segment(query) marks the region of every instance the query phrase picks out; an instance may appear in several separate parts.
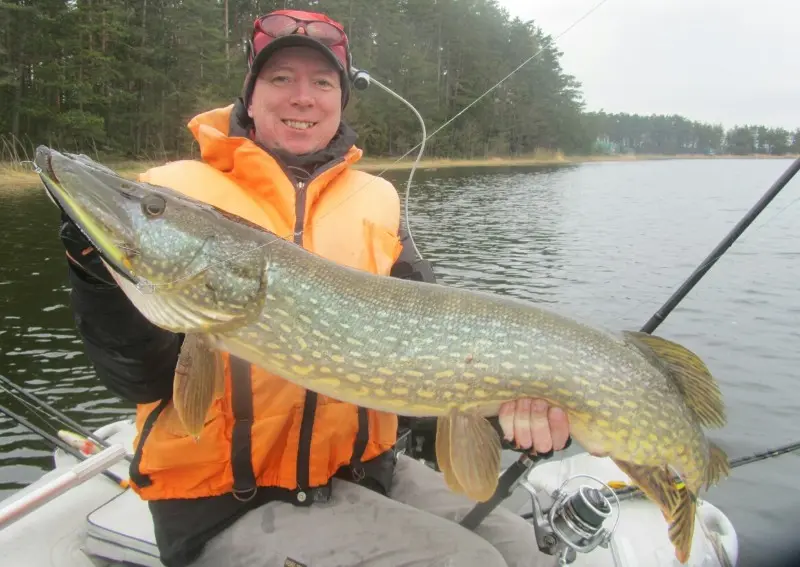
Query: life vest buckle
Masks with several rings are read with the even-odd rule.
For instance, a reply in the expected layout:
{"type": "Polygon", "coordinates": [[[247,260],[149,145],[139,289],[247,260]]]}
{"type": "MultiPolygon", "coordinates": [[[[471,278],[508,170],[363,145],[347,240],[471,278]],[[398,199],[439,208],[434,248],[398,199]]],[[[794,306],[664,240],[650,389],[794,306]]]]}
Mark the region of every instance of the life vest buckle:
{"type": "Polygon", "coordinates": [[[258,490],[257,486],[256,486],[242,490],[234,488],[232,491],[234,498],[241,502],[248,502],[254,498],[258,490]],[[244,495],[246,496],[239,496],[244,495]]]}
{"type": "Polygon", "coordinates": [[[331,500],[332,493],[332,489],[331,484],[327,484],[327,485],[316,487],[310,490],[313,503],[326,503],[331,500]]]}

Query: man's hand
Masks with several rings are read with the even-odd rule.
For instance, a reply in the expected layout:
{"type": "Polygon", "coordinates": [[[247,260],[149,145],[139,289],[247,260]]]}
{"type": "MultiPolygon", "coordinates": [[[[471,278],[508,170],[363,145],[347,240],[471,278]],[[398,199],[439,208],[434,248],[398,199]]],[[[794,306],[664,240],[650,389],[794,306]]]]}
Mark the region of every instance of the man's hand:
{"type": "Polygon", "coordinates": [[[501,406],[498,416],[506,441],[515,442],[518,447],[526,450],[531,449],[537,454],[544,454],[553,450],[558,451],[564,449],[569,438],[569,425],[567,416],[564,411],[557,407],[550,407],[546,401],[539,399],[524,398],[511,402],[506,402],[501,406]]]}

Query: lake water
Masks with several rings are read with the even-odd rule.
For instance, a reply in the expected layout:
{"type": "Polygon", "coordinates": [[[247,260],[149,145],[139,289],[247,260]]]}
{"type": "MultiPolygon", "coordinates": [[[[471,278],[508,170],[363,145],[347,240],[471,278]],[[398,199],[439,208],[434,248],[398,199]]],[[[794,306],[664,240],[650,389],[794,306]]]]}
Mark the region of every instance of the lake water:
{"type": "MultiPolygon", "coordinates": [[[[410,206],[413,232],[420,250],[433,264],[442,283],[521,297],[611,329],[638,329],[666,299],[788,166],[790,160],[676,160],[670,161],[589,164],[556,168],[460,169],[417,172],[410,206]]],[[[656,332],[688,346],[704,359],[721,384],[728,409],[728,427],[710,434],[734,459],[800,439],[800,379],[800,226],[797,222],[800,180],[793,180],[656,332]]],[[[132,409],[97,384],[74,329],[68,299],[63,251],[58,241],[58,213],[40,190],[6,190],[0,198],[0,225],[4,239],[0,254],[0,372],[91,428],[128,415],[132,409]]],[[[792,454],[740,467],[707,497],[732,519],[740,535],[740,565],[791,565],[800,552],[796,526],[800,518],[800,491],[795,487],[800,458],[792,454]]],[[[50,448],[32,433],[0,417],[0,498],[39,477],[50,465],[50,448]]],[[[0,392],[0,403],[31,418],[33,414],[6,393],[0,392]]],[[[389,177],[404,191],[405,173],[393,172],[389,177]]]]}

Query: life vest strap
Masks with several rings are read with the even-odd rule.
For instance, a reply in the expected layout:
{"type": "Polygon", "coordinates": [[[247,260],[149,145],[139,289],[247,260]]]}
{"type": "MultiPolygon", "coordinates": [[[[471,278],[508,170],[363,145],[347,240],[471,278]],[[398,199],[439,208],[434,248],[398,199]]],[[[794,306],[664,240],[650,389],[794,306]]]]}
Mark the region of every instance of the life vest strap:
{"type": "Polygon", "coordinates": [[[365,472],[362,465],[362,459],[367,447],[369,436],[369,422],[367,408],[358,406],[358,429],[355,443],[353,449],[350,465],[354,479],[359,483],[364,477],[365,472]]]}
{"type": "Polygon", "coordinates": [[[234,420],[231,436],[231,463],[233,479],[233,487],[232,491],[235,498],[245,502],[253,498],[257,491],[257,486],[251,458],[253,408],[251,367],[249,363],[235,356],[230,356],[231,380],[231,403],[234,420]]]}
{"type": "Polygon", "coordinates": [[[304,491],[309,489],[310,479],[310,461],[311,443],[317,403],[318,399],[317,393],[307,389],[305,396],[303,412],[300,428],[299,440],[297,458],[297,487],[299,491],[304,491]]]}
{"type": "Polygon", "coordinates": [[[129,477],[138,487],[147,487],[151,485],[152,481],[149,476],[140,472],[140,468],[144,445],[157,419],[170,402],[171,398],[165,398],[150,412],[145,420],[134,455],[129,467],[129,477]]]}

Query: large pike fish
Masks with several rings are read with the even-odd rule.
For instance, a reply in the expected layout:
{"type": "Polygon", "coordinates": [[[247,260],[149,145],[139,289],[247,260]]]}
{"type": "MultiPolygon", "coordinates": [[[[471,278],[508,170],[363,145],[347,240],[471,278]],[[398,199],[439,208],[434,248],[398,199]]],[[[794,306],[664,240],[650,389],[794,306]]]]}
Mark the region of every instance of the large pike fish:
{"type": "Polygon", "coordinates": [[[698,493],[729,473],[727,455],[707,439],[702,427],[721,427],[726,422],[719,388],[702,361],[688,349],[668,340],[637,332],[609,333],[517,299],[456,288],[378,276],[338,265],[243,219],[165,188],[129,181],[85,157],[67,155],[42,147],[34,158],[47,191],[93,243],[130,301],[155,325],[188,336],[176,373],[176,404],[189,430],[199,430],[215,391],[220,391],[218,352],[227,351],[303,387],[346,402],[403,415],[438,417],[436,455],[449,487],[481,502],[491,497],[496,487],[500,468],[501,440],[486,418],[497,414],[500,404],[524,397],[542,398],[567,412],[573,437],[590,453],[609,457],[663,510],[678,560],[685,563],[690,555],[698,493]]]}

